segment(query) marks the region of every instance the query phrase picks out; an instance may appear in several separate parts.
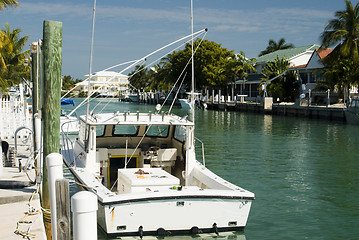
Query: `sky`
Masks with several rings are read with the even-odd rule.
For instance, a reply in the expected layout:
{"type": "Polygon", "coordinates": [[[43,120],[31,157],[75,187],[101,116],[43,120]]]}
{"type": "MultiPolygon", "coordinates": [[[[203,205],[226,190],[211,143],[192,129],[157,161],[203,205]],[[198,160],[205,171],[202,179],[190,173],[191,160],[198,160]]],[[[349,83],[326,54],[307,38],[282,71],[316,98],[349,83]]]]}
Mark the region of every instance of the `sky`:
{"type": "MultiPolygon", "coordinates": [[[[199,0],[193,0],[194,32],[208,28],[205,39],[219,43],[224,47],[237,53],[244,52],[247,58],[254,58],[267,47],[270,39],[277,41],[282,38],[298,47],[315,44],[320,45],[320,36],[329,20],[334,18],[335,11],[346,9],[344,0],[199,0]]],[[[92,68],[93,72],[100,71],[114,65],[140,58],[157,49],[167,44],[191,33],[190,9],[191,5],[191,0],[97,0],[96,3],[92,68]]],[[[7,22],[11,29],[18,28],[22,30],[21,36],[29,36],[28,46],[25,50],[30,49],[30,43],[43,38],[43,24],[44,20],[58,21],[62,22],[63,43],[62,48],[62,74],[82,79],[89,73],[90,51],[94,0],[61,1],[49,0],[18,0],[22,7],[10,8],[0,12],[1,30],[7,22]]],[[[122,69],[118,68],[112,70],[119,71],[122,69]]],[[[358,1],[352,1],[353,5],[358,1]]]]}

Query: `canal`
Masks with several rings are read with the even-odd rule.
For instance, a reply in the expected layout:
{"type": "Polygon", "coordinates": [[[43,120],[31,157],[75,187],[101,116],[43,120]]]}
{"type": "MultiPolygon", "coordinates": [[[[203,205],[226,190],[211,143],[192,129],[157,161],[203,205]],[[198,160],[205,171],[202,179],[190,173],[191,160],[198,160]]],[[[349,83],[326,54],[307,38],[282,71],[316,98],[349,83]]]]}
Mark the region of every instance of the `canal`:
{"type": "MultiPolygon", "coordinates": [[[[205,159],[207,167],[227,180],[256,194],[256,199],[253,203],[246,228],[243,233],[233,235],[228,239],[357,239],[359,235],[359,134],[359,127],[339,122],[247,113],[207,110],[209,111],[196,111],[195,118],[196,126],[195,130],[196,136],[205,143],[205,159]]],[[[155,111],[153,105],[139,105],[131,103],[123,103],[114,100],[106,106],[107,112],[130,110],[132,112],[139,111],[155,111]]],[[[187,112],[176,107],[173,112],[183,117],[187,112]]],[[[202,159],[200,143],[197,147],[198,159],[202,159]]],[[[106,103],[100,103],[94,112],[99,111],[106,103]]],[[[98,239],[106,239],[100,231],[98,239]]],[[[98,100],[92,102],[93,107],[98,100]]],[[[177,239],[175,236],[167,239],[177,239]]]]}

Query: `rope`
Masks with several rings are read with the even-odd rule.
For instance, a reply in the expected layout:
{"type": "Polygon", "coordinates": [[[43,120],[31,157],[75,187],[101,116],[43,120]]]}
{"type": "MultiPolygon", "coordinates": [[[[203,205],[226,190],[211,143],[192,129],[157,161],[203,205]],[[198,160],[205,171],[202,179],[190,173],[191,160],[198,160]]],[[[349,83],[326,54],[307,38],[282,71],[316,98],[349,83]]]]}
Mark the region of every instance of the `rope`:
{"type": "MultiPolygon", "coordinates": [[[[36,221],[41,215],[41,211],[40,210],[36,210],[32,205],[31,207],[31,201],[33,200],[34,196],[34,195],[38,192],[34,191],[29,199],[29,202],[26,204],[29,206],[28,210],[22,218],[17,222],[15,231],[14,232],[15,234],[23,236],[25,238],[31,239],[32,238],[36,238],[36,234],[30,233],[31,229],[33,225],[36,221]],[[22,230],[20,230],[20,227],[24,225],[29,225],[26,231],[22,230]],[[32,217],[30,216],[37,216],[34,221],[28,220],[27,219],[28,217],[32,217]]],[[[50,218],[50,223],[51,221],[51,216],[50,218]]],[[[45,215],[43,215],[44,217],[45,220],[45,215]]]]}

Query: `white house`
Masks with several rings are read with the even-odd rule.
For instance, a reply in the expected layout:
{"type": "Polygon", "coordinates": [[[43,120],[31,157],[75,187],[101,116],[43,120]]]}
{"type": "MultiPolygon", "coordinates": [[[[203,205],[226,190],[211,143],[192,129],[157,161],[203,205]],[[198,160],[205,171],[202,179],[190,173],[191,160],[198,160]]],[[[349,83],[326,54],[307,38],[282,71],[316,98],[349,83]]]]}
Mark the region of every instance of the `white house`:
{"type": "Polygon", "coordinates": [[[281,59],[284,58],[290,61],[290,67],[292,68],[305,67],[312,56],[313,52],[321,46],[314,44],[312,45],[281,50],[280,50],[258,57],[254,63],[253,61],[253,66],[256,68],[257,72],[253,72],[249,73],[247,79],[238,79],[235,84],[231,83],[230,85],[237,86],[238,90],[236,88],[235,92],[241,95],[245,95],[249,96],[246,99],[254,100],[259,94],[259,86],[262,81],[262,69],[266,66],[268,62],[272,62],[277,58],[281,59]]]}
{"type": "MultiPolygon", "coordinates": [[[[111,96],[113,97],[118,96],[119,93],[123,93],[127,90],[129,85],[128,76],[114,71],[101,71],[93,74],[90,81],[90,90],[92,93],[95,89],[102,96],[111,96]]],[[[87,92],[88,90],[88,80],[89,76],[88,74],[84,76],[86,80],[81,82],[77,84],[77,90],[87,92]]]]}

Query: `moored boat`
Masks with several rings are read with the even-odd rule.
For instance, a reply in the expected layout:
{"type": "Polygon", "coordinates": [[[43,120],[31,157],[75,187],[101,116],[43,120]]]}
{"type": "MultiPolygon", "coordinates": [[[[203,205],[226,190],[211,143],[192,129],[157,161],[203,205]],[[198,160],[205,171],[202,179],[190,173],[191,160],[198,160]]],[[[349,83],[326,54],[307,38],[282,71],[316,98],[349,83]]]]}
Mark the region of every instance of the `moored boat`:
{"type": "Polygon", "coordinates": [[[357,97],[353,97],[349,105],[345,111],[345,115],[346,121],[350,124],[359,125],[359,98],[357,97]]]}
{"type": "Polygon", "coordinates": [[[97,195],[99,208],[98,213],[98,224],[110,237],[128,235],[158,235],[207,232],[234,231],[243,230],[246,224],[254,194],[223,179],[212,172],[196,159],[195,148],[194,125],[191,121],[179,117],[175,115],[147,113],[126,113],[106,113],[80,117],[80,130],[78,138],[74,141],[67,139],[62,150],[65,162],[78,181],[88,190],[97,195]]]}

